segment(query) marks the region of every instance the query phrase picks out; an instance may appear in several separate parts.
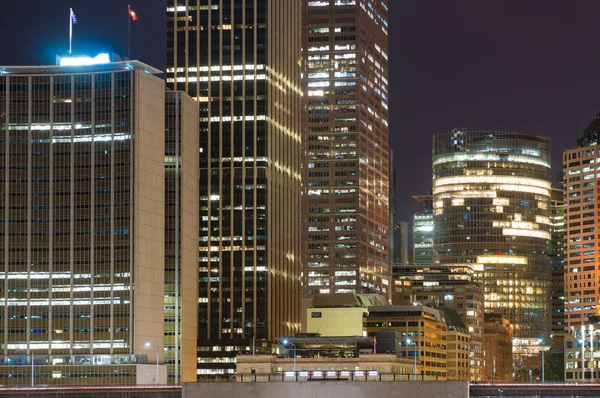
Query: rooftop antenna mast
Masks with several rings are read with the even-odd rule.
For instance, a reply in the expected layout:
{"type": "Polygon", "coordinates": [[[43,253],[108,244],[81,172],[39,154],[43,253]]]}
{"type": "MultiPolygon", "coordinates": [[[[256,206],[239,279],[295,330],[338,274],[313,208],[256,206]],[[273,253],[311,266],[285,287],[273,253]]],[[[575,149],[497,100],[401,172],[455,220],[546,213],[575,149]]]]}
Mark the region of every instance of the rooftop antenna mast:
{"type": "Polygon", "coordinates": [[[72,46],[73,28],[73,24],[77,24],[77,20],[75,14],[72,9],[71,7],[70,10],[70,14],[69,19],[70,23],[69,34],[69,54],[72,54],[72,46]]]}

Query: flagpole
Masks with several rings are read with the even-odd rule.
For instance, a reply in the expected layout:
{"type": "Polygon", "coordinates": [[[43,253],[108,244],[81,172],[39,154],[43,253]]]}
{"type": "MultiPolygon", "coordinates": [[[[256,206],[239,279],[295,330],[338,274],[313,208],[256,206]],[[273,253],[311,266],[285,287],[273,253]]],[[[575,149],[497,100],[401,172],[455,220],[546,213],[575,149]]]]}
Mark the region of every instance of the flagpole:
{"type": "Polygon", "coordinates": [[[72,54],[72,40],[73,22],[73,12],[71,7],[70,10],[70,14],[69,18],[70,22],[69,37],[69,54],[72,54]]]}
{"type": "Polygon", "coordinates": [[[130,59],[131,43],[131,13],[130,5],[128,5],[128,15],[127,13],[128,23],[128,59],[130,59]]]}

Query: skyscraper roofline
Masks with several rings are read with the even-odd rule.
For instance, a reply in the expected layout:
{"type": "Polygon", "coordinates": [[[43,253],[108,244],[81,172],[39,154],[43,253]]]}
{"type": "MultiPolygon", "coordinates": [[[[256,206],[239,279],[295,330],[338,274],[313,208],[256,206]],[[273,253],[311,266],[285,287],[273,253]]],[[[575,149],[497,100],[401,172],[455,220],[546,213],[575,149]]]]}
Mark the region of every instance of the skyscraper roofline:
{"type": "Polygon", "coordinates": [[[51,65],[36,65],[0,66],[0,75],[37,75],[60,74],[71,74],[97,72],[117,71],[121,70],[125,71],[130,70],[141,70],[149,74],[159,74],[164,72],[161,70],[137,60],[130,60],[126,61],[121,61],[102,64],[69,66],[51,65]]]}

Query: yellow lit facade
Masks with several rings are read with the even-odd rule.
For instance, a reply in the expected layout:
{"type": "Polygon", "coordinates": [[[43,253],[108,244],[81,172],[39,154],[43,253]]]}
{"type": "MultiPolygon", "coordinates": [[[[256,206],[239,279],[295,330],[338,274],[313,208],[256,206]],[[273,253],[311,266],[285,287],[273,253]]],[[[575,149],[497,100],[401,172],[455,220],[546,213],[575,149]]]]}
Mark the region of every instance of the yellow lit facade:
{"type": "Polygon", "coordinates": [[[450,308],[456,311],[467,328],[470,338],[468,362],[469,379],[473,381],[483,381],[484,376],[483,339],[484,301],[483,287],[474,282],[474,271],[469,267],[458,267],[433,264],[435,265],[393,265],[393,305],[406,305],[417,303],[430,306],[450,308]]]}
{"type": "Polygon", "coordinates": [[[442,311],[440,310],[420,305],[409,305],[397,306],[375,306],[369,308],[369,318],[367,322],[367,335],[372,338],[378,330],[387,330],[399,332],[403,338],[401,352],[403,356],[412,359],[416,353],[418,366],[425,377],[436,377],[440,380],[447,380],[448,370],[447,350],[448,328],[442,311]]]}
{"type": "Polygon", "coordinates": [[[434,243],[440,264],[468,265],[476,271],[476,280],[483,285],[485,296],[485,311],[503,313],[514,326],[515,341],[528,346],[550,341],[550,291],[551,271],[546,257],[550,242],[550,201],[551,193],[550,170],[550,143],[548,138],[533,134],[460,130],[456,129],[449,132],[434,135],[433,188],[435,236],[434,243]]]}

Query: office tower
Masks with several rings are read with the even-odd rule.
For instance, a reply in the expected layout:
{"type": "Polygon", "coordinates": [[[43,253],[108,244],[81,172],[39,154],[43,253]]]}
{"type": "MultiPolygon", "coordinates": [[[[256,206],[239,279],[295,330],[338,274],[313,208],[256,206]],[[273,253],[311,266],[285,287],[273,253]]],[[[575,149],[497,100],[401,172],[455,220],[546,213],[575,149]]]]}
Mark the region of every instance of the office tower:
{"type": "Polygon", "coordinates": [[[395,221],[393,229],[394,242],[393,253],[393,264],[408,264],[408,223],[401,221],[395,221]]]}
{"type": "Polygon", "coordinates": [[[198,191],[199,179],[198,156],[198,104],[185,93],[168,91],[165,96],[165,256],[164,329],[165,339],[164,355],[167,366],[169,384],[178,384],[196,381],[198,308],[198,191]]]}
{"type": "Polygon", "coordinates": [[[164,81],[152,75],[161,72],[136,60],[90,66],[30,66],[0,67],[0,82],[0,184],[2,192],[0,246],[2,296],[0,300],[1,383],[5,385],[105,385],[167,382],[163,363],[164,181],[164,81]]]}
{"type": "Polygon", "coordinates": [[[551,271],[546,254],[550,245],[550,197],[551,193],[550,170],[550,140],[542,135],[492,131],[456,130],[433,135],[433,191],[435,232],[434,245],[440,264],[467,264],[477,271],[475,280],[483,285],[485,294],[485,311],[502,313],[513,324],[515,353],[525,355],[539,351],[539,345],[549,344],[551,327],[550,296],[551,271]]]}
{"type": "Polygon", "coordinates": [[[564,286],[564,278],[565,274],[564,270],[565,230],[565,205],[563,189],[552,188],[550,213],[551,225],[551,250],[549,255],[552,273],[551,296],[552,324],[553,341],[564,332],[564,303],[565,299],[564,286]]]}
{"type": "Polygon", "coordinates": [[[303,144],[304,150],[303,173],[304,180],[303,213],[303,253],[304,297],[311,297],[318,293],[379,293],[388,296],[390,267],[389,177],[388,120],[388,41],[387,0],[373,2],[350,0],[305,1],[304,14],[303,92],[305,96],[304,129],[303,144]]]}
{"type": "Polygon", "coordinates": [[[433,199],[431,195],[419,195],[413,197],[413,202],[415,210],[413,217],[413,263],[419,265],[429,265],[433,264],[436,258],[436,254],[433,245],[434,226],[433,221],[433,199]]]}
{"type": "Polygon", "coordinates": [[[565,302],[565,323],[568,327],[586,324],[590,316],[598,315],[598,281],[600,274],[597,269],[598,259],[598,253],[595,249],[600,241],[597,235],[599,223],[598,218],[598,210],[597,188],[600,184],[600,179],[596,169],[599,158],[600,114],[589,125],[584,132],[578,139],[576,147],[563,152],[563,183],[566,212],[565,217],[565,242],[564,257],[566,261],[564,282],[565,302]]]}
{"type": "Polygon", "coordinates": [[[483,286],[475,282],[475,273],[469,266],[439,265],[398,265],[394,264],[392,272],[392,301],[394,305],[408,305],[416,303],[429,306],[449,308],[455,310],[466,326],[470,335],[469,361],[469,378],[473,381],[482,381],[484,377],[484,364],[483,334],[484,312],[484,295],[483,286]]]}
{"type": "Polygon", "coordinates": [[[236,353],[261,349],[277,337],[293,335],[299,330],[301,176],[300,172],[301,136],[301,95],[300,74],[302,9],[300,0],[273,1],[255,0],[212,1],[210,5],[204,0],[168,0],[167,5],[167,83],[171,88],[188,92],[199,104],[200,203],[199,218],[199,304],[198,376],[203,377],[234,374],[236,353]]]}

